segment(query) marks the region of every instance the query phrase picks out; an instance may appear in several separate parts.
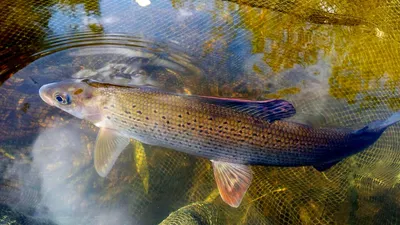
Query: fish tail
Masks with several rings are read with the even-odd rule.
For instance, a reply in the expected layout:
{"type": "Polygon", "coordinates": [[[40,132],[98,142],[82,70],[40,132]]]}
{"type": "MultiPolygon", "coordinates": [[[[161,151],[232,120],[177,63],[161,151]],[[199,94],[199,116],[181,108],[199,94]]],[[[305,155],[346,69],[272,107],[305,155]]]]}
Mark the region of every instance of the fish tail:
{"type": "Polygon", "coordinates": [[[386,128],[390,126],[395,124],[400,121],[400,111],[398,112],[397,112],[393,114],[386,120],[381,124],[381,128],[386,128]]]}
{"type": "Polygon", "coordinates": [[[395,124],[400,121],[400,111],[398,111],[390,116],[389,118],[385,120],[381,120],[375,121],[369,124],[363,128],[359,130],[355,131],[355,133],[372,132],[380,131],[384,132],[383,131],[390,126],[395,124]]]}

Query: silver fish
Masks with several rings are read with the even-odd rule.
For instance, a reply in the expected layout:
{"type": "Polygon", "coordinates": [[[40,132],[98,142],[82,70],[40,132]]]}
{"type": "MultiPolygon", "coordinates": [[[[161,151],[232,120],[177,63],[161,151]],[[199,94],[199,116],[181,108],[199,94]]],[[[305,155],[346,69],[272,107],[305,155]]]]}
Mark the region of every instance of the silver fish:
{"type": "Polygon", "coordinates": [[[132,87],[122,86],[88,80],[75,80],[43,85],[40,90],[40,96],[47,103],[57,107],[81,119],[88,120],[100,128],[95,147],[95,168],[102,177],[107,175],[121,152],[129,143],[129,137],[147,144],[165,147],[210,159],[213,166],[215,179],[222,199],[232,207],[238,207],[252,180],[252,173],[249,165],[288,166],[313,166],[320,171],[326,170],[348,156],[358,153],[373,144],[387,128],[400,120],[400,111],[384,121],[376,121],[359,130],[316,128],[301,124],[282,120],[294,115],[296,111],[292,104],[284,100],[274,99],[263,101],[252,101],[200,96],[191,96],[165,92],[157,89],[146,87],[132,87]]]}

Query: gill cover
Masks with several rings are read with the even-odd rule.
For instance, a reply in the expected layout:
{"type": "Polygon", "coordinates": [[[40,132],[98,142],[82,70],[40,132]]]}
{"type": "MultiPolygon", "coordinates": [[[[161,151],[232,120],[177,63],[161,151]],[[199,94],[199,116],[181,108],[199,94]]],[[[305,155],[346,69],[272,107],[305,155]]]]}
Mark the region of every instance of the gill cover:
{"type": "Polygon", "coordinates": [[[39,89],[39,94],[43,101],[52,106],[54,106],[76,117],[81,119],[85,119],[95,123],[102,119],[101,117],[99,108],[105,98],[98,94],[95,95],[96,89],[87,83],[82,80],[67,80],[65,81],[57,82],[44,85],[39,89]]]}

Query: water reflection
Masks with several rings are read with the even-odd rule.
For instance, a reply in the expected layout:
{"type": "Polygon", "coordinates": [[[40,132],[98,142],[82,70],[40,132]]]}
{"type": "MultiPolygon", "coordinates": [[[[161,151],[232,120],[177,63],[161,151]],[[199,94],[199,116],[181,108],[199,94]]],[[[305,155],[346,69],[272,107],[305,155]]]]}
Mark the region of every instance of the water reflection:
{"type": "MultiPolygon", "coordinates": [[[[194,208],[211,210],[218,207],[218,217],[231,224],[281,223],[304,224],[339,223],[368,224],[377,223],[386,219],[396,224],[398,203],[393,199],[398,195],[400,170],[398,149],[399,139],[398,126],[390,129],[374,147],[345,161],[323,175],[310,168],[292,168],[254,167],[255,179],[243,203],[243,207],[235,211],[225,206],[215,193],[216,189],[208,162],[169,150],[132,143],[123,154],[107,179],[98,178],[93,168],[91,151],[96,132],[94,128],[42,103],[37,93],[39,85],[74,77],[88,77],[119,83],[151,85],[177,92],[252,99],[284,98],[294,103],[298,113],[294,119],[315,126],[349,127],[356,128],[372,120],[386,118],[392,111],[400,109],[399,92],[399,65],[398,4],[369,1],[350,3],[323,1],[240,1],[238,5],[232,1],[151,1],[151,5],[129,0],[110,1],[17,1],[0,2],[0,57],[1,81],[7,80],[0,88],[0,101],[1,209],[18,219],[9,219],[35,223],[80,224],[78,218],[86,224],[135,222],[141,224],[156,224],[181,207],[188,206],[188,213],[194,208]],[[138,47],[145,45],[138,37],[164,44],[167,48],[157,46],[146,52],[138,51],[138,47]],[[38,60],[9,78],[16,69],[37,58],[38,60]],[[171,53],[170,44],[178,45],[180,50],[171,53]]],[[[175,212],[169,219],[177,218],[175,212]]]]}
{"type": "Polygon", "coordinates": [[[106,82],[123,85],[141,85],[157,87],[168,91],[180,93],[190,93],[196,89],[197,83],[202,77],[202,70],[194,64],[189,56],[182,53],[173,52],[172,48],[164,48],[161,46],[156,46],[150,47],[150,44],[141,43],[139,50],[131,49],[124,47],[117,47],[105,46],[101,48],[83,48],[69,54],[72,57],[81,62],[81,66],[80,70],[70,76],[73,78],[87,78],[94,79],[98,81],[106,82]],[[82,62],[84,60],[93,61],[98,61],[93,65],[89,65],[82,62]],[[100,68],[96,65],[100,65],[99,59],[95,59],[96,55],[105,64],[100,68]],[[146,50],[149,48],[152,52],[146,50]],[[93,57],[93,59],[88,58],[93,57]]]}

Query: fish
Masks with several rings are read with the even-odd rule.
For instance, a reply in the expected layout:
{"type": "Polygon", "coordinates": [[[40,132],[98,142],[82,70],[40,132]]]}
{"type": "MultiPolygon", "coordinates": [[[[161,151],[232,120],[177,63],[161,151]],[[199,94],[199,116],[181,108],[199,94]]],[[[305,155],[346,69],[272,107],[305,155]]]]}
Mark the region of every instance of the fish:
{"type": "Polygon", "coordinates": [[[385,120],[374,121],[362,128],[357,130],[342,128],[317,128],[304,124],[287,120],[297,113],[292,103],[282,99],[270,99],[259,101],[180,94],[167,92],[150,86],[128,86],[112,84],[89,79],[67,80],[43,85],[39,90],[39,94],[43,101],[81,119],[89,121],[99,128],[94,151],[94,166],[100,176],[106,177],[120,154],[129,143],[131,138],[146,144],[159,146],[172,149],[208,159],[212,162],[214,176],[222,200],[232,207],[239,207],[242,200],[251,183],[253,176],[250,166],[255,165],[289,167],[312,166],[319,171],[325,171],[346,158],[362,151],[375,143],[386,129],[400,120],[400,112],[395,112],[385,120]]]}

